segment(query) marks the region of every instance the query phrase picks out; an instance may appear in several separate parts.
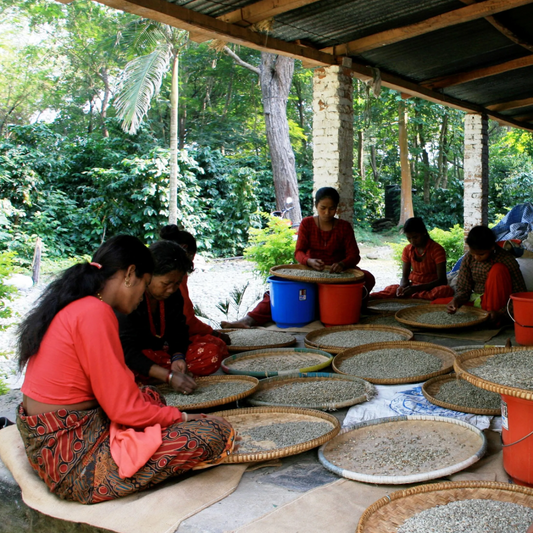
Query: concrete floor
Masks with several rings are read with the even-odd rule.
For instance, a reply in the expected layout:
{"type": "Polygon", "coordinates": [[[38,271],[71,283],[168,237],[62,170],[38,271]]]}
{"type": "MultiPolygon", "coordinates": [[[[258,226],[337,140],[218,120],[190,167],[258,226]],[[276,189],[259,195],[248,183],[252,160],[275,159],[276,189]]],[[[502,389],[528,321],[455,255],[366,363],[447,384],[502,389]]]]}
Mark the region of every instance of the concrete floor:
{"type": "MultiPolygon", "coordinates": [[[[236,491],[231,495],[183,522],[176,533],[219,533],[231,531],[297,498],[307,491],[336,480],[336,476],[327,470],[319,463],[316,449],[281,460],[281,466],[261,469],[245,473],[236,491]]],[[[0,460],[0,532],[18,533],[79,532],[99,532],[99,529],[67,523],[41,515],[25,506],[20,497],[20,490],[9,472],[0,460]]],[[[449,347],[468,345],[479,345],[480,341],[467,341],[416,333],[416,340],[433,343],[449,347]]],[[[510,326],[486,344],[503,346],[509,337],[515,346],[514,330],[510,326]]],[[[342,421],[348,409],[343,409],[333,413],[342,421]]],[[[303,346],[303,335],[298,335],[298,345],[303,346]]]]}

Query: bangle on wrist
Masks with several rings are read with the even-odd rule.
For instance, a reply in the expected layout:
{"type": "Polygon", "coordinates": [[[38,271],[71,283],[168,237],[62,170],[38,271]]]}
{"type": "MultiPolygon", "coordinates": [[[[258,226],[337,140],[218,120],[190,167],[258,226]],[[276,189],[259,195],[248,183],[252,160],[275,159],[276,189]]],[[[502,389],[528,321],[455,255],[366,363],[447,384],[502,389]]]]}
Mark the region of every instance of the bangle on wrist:
{"type": "Polygon", "coordinates": [[[182,422],[187,422],[188,420],[188,416],[186,412],[183,412],[181,413],[182,417],[182,422]]]}
{"type": "Polygon", "coordinates": [[[171,356],[171,363],[172,363],[179,360],[185,360],[185,358],[184,354],[180,353],[176,353],[171,356]]]}
{"type": "Polygon", "coordinates": [[[171,384],[172,379],[174,374],[172,371],[170,371],[167,377],[167,384],[171,384]]]}

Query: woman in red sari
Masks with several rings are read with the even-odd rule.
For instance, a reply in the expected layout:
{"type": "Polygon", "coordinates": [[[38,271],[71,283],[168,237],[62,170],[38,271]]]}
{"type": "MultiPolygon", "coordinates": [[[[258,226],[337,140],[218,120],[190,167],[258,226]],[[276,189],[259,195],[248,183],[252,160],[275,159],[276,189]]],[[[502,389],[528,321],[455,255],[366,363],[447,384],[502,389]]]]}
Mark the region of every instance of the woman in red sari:
{"type": "Polygon", "coordinates": [[[189,415],[165,404],[164,399],[152,388],[139,389],[125,362],[114,310],[127,315],[139,306],[151,278],[153,263],[150,251],[134,236],[116,236],[97,249],[92,261],[73,266],[45,290],[37,305],[23,321],[19,330],[19,369],[27,367],[23,387],[23,401],[18,410],[17,423],[30,464],[51,491],[61,498],[88,504],[114,499],[145,489],[188,470],[219,464],[233,449],[234,433],[229,423],[221,418],[202,415],[189,415]]]}
{"type": "MultiPolygon", "coordinates": [[[[335,273],[350,268],[355,268],[361,259],[352,226],[346,221],[335,217],[340,200],[339,193],[332,187],[323,187],[316,192],[315,199],[315,205],[318,215],[304,218],[299,228],[295,254],[295,258],[300,264],[308,266],[318,271],[322,271],[326,266],[330,266],[330,272],[335,273]]],[[[245,328],[261,325],[272,320],[269,293],[265,293],[262,301],[246,317],[234,322],[221,322],[222,328],[245,328]]],[[[366,296],[363,300],[363,308],[366,304],[368,296],[375,284],[375,278],[370,272],[363,270],[366,296]]]]}

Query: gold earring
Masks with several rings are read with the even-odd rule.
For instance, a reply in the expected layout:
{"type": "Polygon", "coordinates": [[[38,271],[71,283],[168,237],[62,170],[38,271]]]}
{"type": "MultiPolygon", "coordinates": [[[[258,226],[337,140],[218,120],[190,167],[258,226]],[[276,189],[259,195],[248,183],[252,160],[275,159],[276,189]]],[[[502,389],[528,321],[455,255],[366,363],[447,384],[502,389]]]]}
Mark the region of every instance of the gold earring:
{"type": "Polygon", "coordinates": [[[129,276],[125,278],[124,283],[127,288],[130,288],[131,286],[131,284],[129,276]]]}

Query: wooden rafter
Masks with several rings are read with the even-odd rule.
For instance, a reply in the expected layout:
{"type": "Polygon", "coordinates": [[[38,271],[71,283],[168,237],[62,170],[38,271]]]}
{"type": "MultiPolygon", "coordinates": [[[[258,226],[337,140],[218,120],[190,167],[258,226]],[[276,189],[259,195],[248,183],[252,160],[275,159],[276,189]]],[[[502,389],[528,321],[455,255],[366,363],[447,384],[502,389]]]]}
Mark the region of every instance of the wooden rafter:
{"type": "Polygon", "coordinates": [[[485,0],[425,20],[414,24],[377,33],[347,43],[325,48],[321,51],[335,55],[353,55],[428,33],[451,26],[482,18],[531,3],[532,0],[485,0]]]}
{"type": "Polygon", "coordinates": [[[525,99],[510,101],[492,105],[487,106],[485,107],[489,110],[498,112],[521,108],[533,105],[533,97],[525,98],[525,99]]]}
{"type": "Polygon", "coordinates": [[[533,113],[528,113],[530,114],[526,114],[513,117],[515,118],[513,119],[518,120],[522,122],[529,122],[533,121],[533,113]]]}
{"type": "Polygon", "coordinates": [[[434,89],[449,87],[492,76],[533,65],[533,54],[519,59],[509,61],[488,67],[477,69],[470,71],[448,76],[444,76],[425,81],[421,83],[422,86],[434,89]]]}
{"type": "Polygon", "coordinates": [[[241,26],[248,26],[253,24],[273,17],[278,15],[318,1],[319,0],[262,0],[260,1],[218,17],[218,19],[228,23],[237,24],[241,26]]]}

